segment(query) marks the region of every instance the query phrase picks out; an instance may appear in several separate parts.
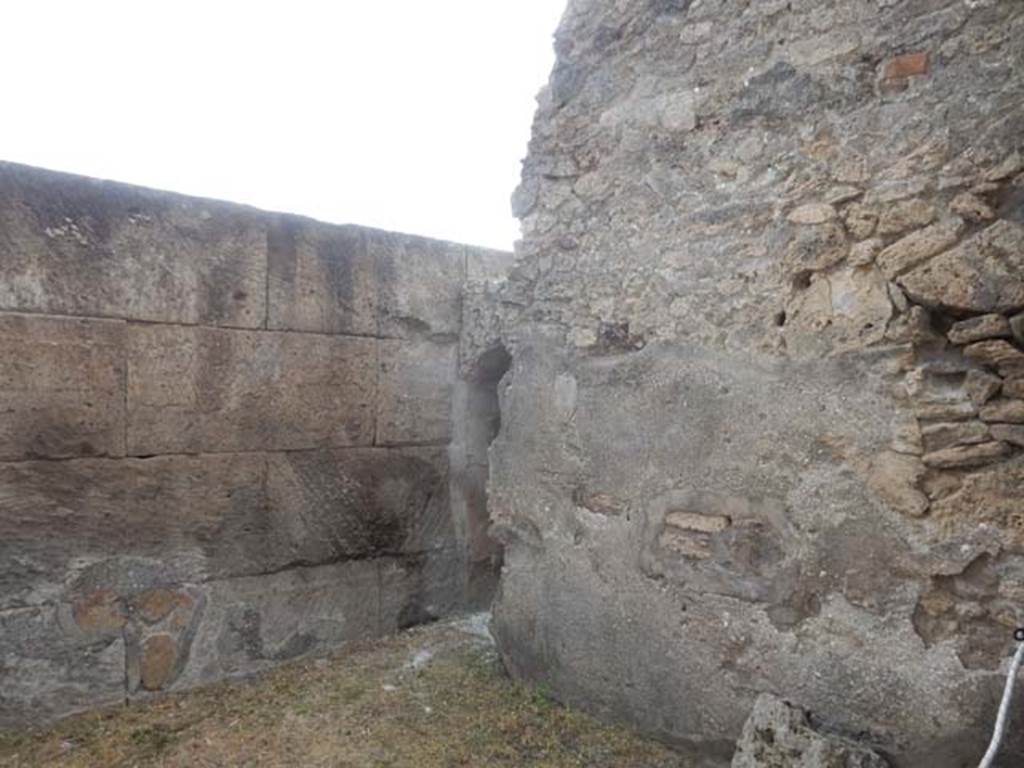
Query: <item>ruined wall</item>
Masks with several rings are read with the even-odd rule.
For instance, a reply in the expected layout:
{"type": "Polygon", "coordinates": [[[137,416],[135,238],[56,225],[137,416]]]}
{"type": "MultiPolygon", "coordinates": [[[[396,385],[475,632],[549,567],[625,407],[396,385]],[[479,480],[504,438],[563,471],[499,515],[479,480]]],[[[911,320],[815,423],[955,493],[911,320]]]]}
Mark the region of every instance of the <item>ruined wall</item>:
{"type": "Polygon", "coordinates": [[[500,552],[477,531],[486,526],[482,479],[453,435],[467,430],[467,399],[486,393],[458,373],[463,293],[504,272],[508,254],[356,227],[324,225],[310,220],[0,163],[0,725],[26,724],[69,711],[241,674],[486,602],[500,552]]]}
{"type": "MultiPolygon", "coordinates": [[[[545,682],[563,698],[695,749],[710,763],[725,761],[758,692],[769,691],[812,711],[825,728],[862,739],[902,766],[973,764],[983,749],[1002,682],[1000,671],[1024,606],[1024,160],[1024,4],[1010,0],[572,0],[557,35],[558,61],[540,103],[522,183],[512,199],[525,233],[494,329],[514,358],[502,395],[502,430],[491,450],[491,516],[507,547],[494,624],[504,657],[515,674],[545,682]]],[[[1008,754],[1024,749],[1019,709],[1008,754]]]]}

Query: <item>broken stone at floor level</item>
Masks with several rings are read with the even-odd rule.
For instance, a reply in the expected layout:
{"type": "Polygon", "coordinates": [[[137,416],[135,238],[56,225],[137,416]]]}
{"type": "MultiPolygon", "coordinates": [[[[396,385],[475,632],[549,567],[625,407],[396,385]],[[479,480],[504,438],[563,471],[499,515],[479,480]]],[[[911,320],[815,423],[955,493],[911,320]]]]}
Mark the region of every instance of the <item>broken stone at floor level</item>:
{"type": "Polygon", "coordinates": [[[758,696],[752,712],[743,729],[731,764],[732,768],[889,768],[889,763],[871,749],[840,737],[826,734],[813,729],[804,711],[768,693],[758,696]]]}

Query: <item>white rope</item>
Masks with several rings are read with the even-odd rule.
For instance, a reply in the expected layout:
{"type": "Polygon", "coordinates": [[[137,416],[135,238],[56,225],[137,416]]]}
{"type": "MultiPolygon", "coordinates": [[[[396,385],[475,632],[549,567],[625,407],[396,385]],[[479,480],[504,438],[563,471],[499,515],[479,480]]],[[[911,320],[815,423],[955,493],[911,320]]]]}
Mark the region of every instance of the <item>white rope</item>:
{"type": "Polygon", "coordinates": [[[1024,657],[1024,642],[1019,642],[1016,652],[1012,660],[1005,685],[1002,699],[999,709],[991,742],[978,768],[991,768],[1001,743],[1006,727],[1007,716],[1017,674],[1024,657]]]}

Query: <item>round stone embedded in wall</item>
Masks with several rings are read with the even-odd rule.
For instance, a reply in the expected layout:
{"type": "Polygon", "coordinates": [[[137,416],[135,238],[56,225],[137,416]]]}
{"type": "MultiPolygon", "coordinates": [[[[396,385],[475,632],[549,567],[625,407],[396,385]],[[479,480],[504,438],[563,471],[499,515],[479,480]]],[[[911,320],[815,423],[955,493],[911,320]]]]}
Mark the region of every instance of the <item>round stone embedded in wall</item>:
{"type": "Polygon", "coordinates": [[[89,635],[106,637],[118,634],[125,623],[125,619],[121,602],[116,593],[109,589],[97,589],[72,605],[72,615],[75,622],[82,631],[89,635]]]}
{"type": "Polygon", "coordinates": [[[165,634],[159,634],[149,638],[144,642],[141,666],[141,680],[143,688],[153,691],[161,689],[172,680],[177,658],[177,643],[171,635],[165,634]]]}

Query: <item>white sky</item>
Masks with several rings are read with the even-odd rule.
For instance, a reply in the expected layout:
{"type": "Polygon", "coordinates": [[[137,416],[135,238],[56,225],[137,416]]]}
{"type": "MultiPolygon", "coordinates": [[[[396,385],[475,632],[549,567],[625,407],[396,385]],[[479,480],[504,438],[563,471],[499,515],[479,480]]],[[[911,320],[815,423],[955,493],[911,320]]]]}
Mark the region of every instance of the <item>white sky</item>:
{"type": "Polygon", "coordinates": [[[354,223],[508,249],[519,233],[508,204],[526,148],[537,94],[553,64],[551,39],[565,0],[201,0],[5,0],[2,14],[0,159],[305,214],[330,222],[354,223]]]}

